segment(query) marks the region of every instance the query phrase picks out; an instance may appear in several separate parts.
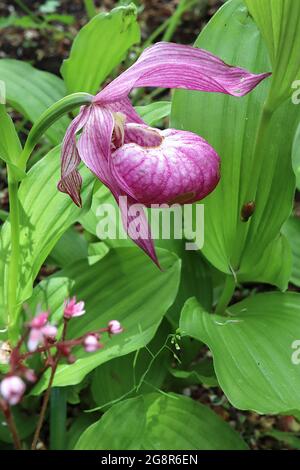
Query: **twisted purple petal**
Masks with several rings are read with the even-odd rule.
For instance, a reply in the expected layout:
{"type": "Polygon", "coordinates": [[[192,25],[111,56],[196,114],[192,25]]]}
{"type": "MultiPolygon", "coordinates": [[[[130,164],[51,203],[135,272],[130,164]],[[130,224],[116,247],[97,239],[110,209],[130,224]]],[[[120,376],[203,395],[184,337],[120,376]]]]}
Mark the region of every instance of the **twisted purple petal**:
{"type": "Polygon", "coordinates": [[[76,134],[83,128],[89,117],[89,107],[83,107],[77,117],[70,124],[65,135],[62,146],[61,163],[61,179],[58,184],[59,191],[69,194],[76,205],[81,206],[81,200],[80,193],[82,182],[82,178],[77,170],[80,160],[76,146],[76,134]]]}
{"type": "Polygon", "coordinates": [[[127,196],[126,205],[119,205],[124,227],[130,238],[151,257],[152,260],[159,266],[151,236],[151,233],[146,216],[142,208],[138,219],[141,225],[139,228],[142,236],[137,239],[135,228],[133,223],[135,218],[131,213],[131,207],[138,202],[130,197],[130,193],[119,187],[110,169],[111,155],[111,147],[112,135],[114,127],[114,118],[111,112],[107,109],[96,106],[92,106],[89,118],[85,126],[77,145],[80,157],[89,169],[110,189],[118,204],[120,196],[127,196]]]}
{"type": "Polygon", "coordinates": [[[160,42],[146,49],[134,64],[96,95],[93,102],[102,104],[120,101],[127,97],[131,90],[136,87],[147,87],[180,88],[209,92],[216,92],[228,94],[235,96],[244,96],[259,84],[262,80],[270,75],[270,73],[254,74],[242,68],[230,66],[208,51],[194,47],[164,42],[160,42]]]}

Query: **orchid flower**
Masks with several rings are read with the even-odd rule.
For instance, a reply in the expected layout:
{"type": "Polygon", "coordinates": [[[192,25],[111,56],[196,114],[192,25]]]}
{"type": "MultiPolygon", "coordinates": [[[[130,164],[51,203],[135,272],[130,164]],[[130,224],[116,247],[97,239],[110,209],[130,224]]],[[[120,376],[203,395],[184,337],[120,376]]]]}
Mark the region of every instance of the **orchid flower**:
{"type": "Polygon", "coordinates": [[[58,186],[59,190],[68,194],[78,206],[81,206],[80,192],[82,180],[77,168],[81,160],[94,173],[101,182],[109,188],[118,203],[120,196],[127,196],[127,204],[120,207],[124,226],[129,236],[158,264],[145,212],[140,213],[140,232],[150,234],[145,237],[135,237],[131,228],[130,207],[134,204],[142,204],[148,207],[152,204],[193,203],[206,197],[217,186],[220,176],[220,159],[216,152],[203,138],[190,132],[171,129],[163,131],[147,126],[135,111],[128,97],[133,88],[148,87],[178,88],[210,92],[223,93],[238,97],[243,96],[249,92],[270,74],[252,74],[246,70],[228,65],[219,58],[204,50],[188,46],[162,42],[146,49],[134,64],[97,94],[90,105],[82,107],[79,114],[71,123],[64,138],[62,149],[61,179],[58,186]],[[82,131],[77,143],[75,135],[82,131]]]}

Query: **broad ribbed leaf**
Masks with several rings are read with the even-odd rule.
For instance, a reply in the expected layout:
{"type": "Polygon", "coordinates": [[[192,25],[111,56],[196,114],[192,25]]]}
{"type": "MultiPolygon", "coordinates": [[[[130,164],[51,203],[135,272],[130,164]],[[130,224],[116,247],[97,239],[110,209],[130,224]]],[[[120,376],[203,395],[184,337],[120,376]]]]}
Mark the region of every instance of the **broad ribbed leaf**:
{"type": "Polygon", "coordinates": [[[293,145],[292,157],[293,167],[295,173],[296,179],[296,184],[299,191],[300,189],[300,126],[298,126],[293,145]]]}
{"type": "MultiPolygon", "coordinates": [[[[19,192],[19,197],[21,209],[20,214],[21,275],[18,296],[18,302],[22,302],[30,296],[33,282],[42,264],[63,234],[82,214],[82,210],[75,206],[71,199],[56,190],[60,175],[60,148],[57,147],[35,165],[31,169],[20,185],[19,192]]],[[[6,308],[7,262],[10,251],[10,225],[9,220],[1,228],[0,276],[1,280],[0,299],[0,315],[1,323],[5,322],[6,308]]],[[[94,177],[87,169],[82,168],[83,180],[83,200],[87,206],[94,177]]]]}
{"type": "Polygon", "coordinates": [[[300,287],[300,218],[296,217],[290,217],[285,224],[283,228],[283,232],[286,236],[291,246],[292,252],[292,271],[290,281],[297,286],[300,287]]]}
{"type": "Polygon", "coordinates": [[[18,159],[22,150],[21,144],[13,123],[12,120],[6,111],[5,106],[0,104],[0,159],[4,160],[9,167],[14,179],[21,180],[25,176],[25,172],[18,168],[18,159]]]}
{"type": "MultiPolygon", "coordinates": [[[[210,262],[221,271],[231,274],[234,270],[238,278],[250,281],[256,280],[258,265],[268,251],[270,259],[278,252],[288,253],[285,242],[280,236],[280,230],[291,211],[294,192],[294,177],[291,165],[291,150],[299,109],[291,103],[287,102],[271,116],[265,114],[261,123],[262,131],[260,137],[261,145],[254,151],[258,128],[270,84],[269,78],[246,97],[238,99],[221,95],[184,91],[175,92],[172,109],[172,125],[177,128],[193,131],[204,137],[214,147],[221,157],[221,180],[217,188],[205,201],[205,240],[203,252],[210,262]],[[241,221],[241,214],[244,204],[255,201],[256,208],[248,221],[241,221]]],[[[265,46],[255,24],[249,15],[247,9],[241,0],[232,0],[225,4],[216,14],[198,38],[196,45],[215,53],[228,63],[244,67],[256,73],[268,71],[270,67],[265,46]]],[[[280,260],[280,265],[273,263],[273,270],[266,275],[261,271],[260,278],[267,277],[269,282],[282,288],[286,286],[289,276],[288,269],[289,257],[285,256],[284,261],[280,260]],[[277,276],[284,262],[285,279],[277,276]]]]}
{"type": "MultiPolygon", "coordinates": [[[[55,277],[69,278],[70,282],[70,295],[75,295],[86,303],[86,314],[70,323],[68,336],[72,338],[80,336],[87,332],[96,330],[105,327],[110,320],[116,319],[121,322],[125,330],[122,334],[114,336],[110,339],[103,335],[104,349],[92,354],[85,353],[82,347],[76,353],[78,360],[72,365],[61,365],[56,373],[54,385],[58,386],[73,385],[78,383],[91,371],[105,362],[117,357],[128,354],[145,346],[153,337],[164,315],[176,297],[180,273],[180,262],[176,256],[164,250],[159,251],[160,259],[164,271],[162,272],[152,263],[150,263],[145,254],[136,248],[120,248],[111,251],[97,263],[89,266],[87,260],[78,261],[55,277]]],[[[47,374],[35,388],[35,393],[40,393],[47,383],[47,374]]],[[[58,293],[60,300],[54,299],[56,303],[63,304],[63,288],[58,293]]]]}
{"type": "Polygon", "coordinates": [[[75,447],[76,450],[103,450],[107,449],[114,450],[136,450],[141,448],[142,439],[146,424],[146,418],[144,401],[142,397],[135,398],[123,401],[113,407],[97,422],[88,427],[79,439],[75,447]]]}
{"type": "MultiPolygon", "coordinates": [[[[55,102],[62,98],[66,92],[64,83],[59,77],[47,72],[37,70],[29,64],[21,61],[10,59],[0,59],[0,80],[4,80],[6,87],[6,99],[16,110],[23,114],[29,120],[34,123],[47,108],[55,102]]],[[[52,127],[47,130],[46,134],[52,143],[56,145],[62,140],[69,121],[68,117],[65,116],[55,123],[52,127]]]]}
{"type": "Polygon", "coordinates": [[[88,92],[94,94],[98,91],[101,84],[111,72],[123,59],[129,48],[140,40],[140,32],[138,24],[136,20],[136,7],[132,4],[128,6],[122,6],[114,9],[108,13],[100,13],[96,16],[85,26],[80,31],[76,37],[72,46],[70,57],[62,64],[61,73],[65,82],[69,93],[78,92],[88,92]]]}
{"type": "Polygon", "coordinates": [[[4,105],[0,105],[0,124],[1,122],[0,131],[0,158],[9,163],[17,164],[19,155],[20,155],[22,149],[21,144],[14,126],[12,120],[6,111],[4,105]]]}
{"type": "Polygon", "coordinates": [[[293,91],[292,85],[295,80],[300,78],[300,60],[299,51],[300,29],[300,2],[296,0],[245,0],[246,5],[257,24],[266,42],[273,69],[273,79],[271,97],[274,104],[277,104],[292,96],[293,91]]]}
{"type": "Polygon", "coordinates": [[[136,106],[135,108],[138,113],[146,123],[150,126],[154,126],[158,124],[163,118],[169,117],[171,110],[171,102],[165,101],[155,102],[148,105],[142,106],[136,106]]]}
{"type": "Polygon", "coordinates": [[[195,299],[191,299],[186,303],[181,316],[180,327],[181,333],[188,335],[206,343],[212,351],[214,360],[214,366],[219,383],[231,403],[238,409],[248,409],[263,413],[281,413],[300,408],[300,399],[299,395],[300,381],[299,365],[292,363],[292,356],[295,351],[292,346],[295,340],[299,340],[300,324],[300,294],[294,293],[269,293],[253,296],[228,308],[226,316],[210,314],[204,311],[195,299]]]}
{"type": "Polygon", "coordinates": [[[79,450],[104,450],[108,449],[123,450],[133,449],[162,450],[247,450],[247,445],[241,438],[228,424],[223,421],[209,408],[190,399],[179,395],[154,393],[142,397],[126,400],[112,407],[99,421],[88,428],[80,438],[75,448],[79,450]]]}
{"type": "Polygon", "coordinates": [[[48,263],[53,263],[57,265],[62,268],[72,263],[77,259],[79,260],[88,256],[88,244],[82,235],[78,233],[74,227],[70,227],[62,236],[58,241],[52,251],[48,259],[48,263]]]}
{"type": "Polygon", "coordinates": [[[168,365],[171,361],[170,350],[165,346],[168,341],[168,336],[170,332],[170,326],[166,320],[160,326],[153,340],[144,348],[135,353],[124,356],[118,357],[103,364],[94,371],[91,388],[94,400],[98,408],[114,404],[123,397],[129,398],[131,396],[148,393],[160,388],[168,372],[168,365]]]}

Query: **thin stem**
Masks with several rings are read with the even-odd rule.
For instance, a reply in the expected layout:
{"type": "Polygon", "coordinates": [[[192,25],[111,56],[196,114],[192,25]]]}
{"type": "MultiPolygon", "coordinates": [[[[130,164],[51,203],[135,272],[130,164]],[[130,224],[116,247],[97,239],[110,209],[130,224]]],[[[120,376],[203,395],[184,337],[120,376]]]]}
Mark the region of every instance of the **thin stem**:
{"type": "Polygon", "coordinates": [[[11,409],[9,405],[1,400],[0,403],[0,407],[2,411],[9,429],[13,439],[15,449],[20,450],[22,449],[21,441],[17,430],[13,416],[11,412],[11,409]]]}
{"type": "MultiPolygon", "coordinates": [[[[51,393],[51,389],[60,358],[61,358],[61,354],[58,350],[54,357],[54,363],[53,363],[50,377],[47,389],[44,396],[41,410],[36,430],[34,436],[32,444],[32,451],[36,449],[37,444],[40,434],[44,420],[51,393]]],[[[67,330],[68,324],[68,320],[64,318],[64,322],[63,327],[62,336],[61,338],[63,343],[66,337],[67,330]]],[[[46,345],[47,351],[50,349],[48,345],[46,345]]],[[[54,345],[49,346],[53,347],[54,345]]],[[[57,422],[57,420],[54,421],[57,422]]]]}
{"type": "Polygon", "coordinates": [[[36,428],[32,443],[31,450],[36,450],[36,448],[39,438],[42,427],[44,421],[47,408],[50,396],[51,389],[56,371],[58,364],[58,358],[57,358],[52,368],[50,377],[47,389],[44,396],[41,411],[39,417],[38,423],[36,428]]]}
{"type": "Polygon", "coordinates": [[[181,21],[182,15],[191,8],[197,4],[199,0],[181,0],[178,5],[174,13],[171,18],[171,19],[163,36],[162,40],[165,41],[170,41],[172,38],[177,28],[181,21]]]}
{"type": "Polygon", "coordinates": [[[92,19],[95,15],[96,17],[97,11],[93,0],[84,0],[85,9],[88,17],[90,19],[92,19]]]}
{"type": "Polygon", "coordinates": [[[20,250],[19,239],[20,235],[19,216],[18,184],[12,177],[9,167],[8,170],[8,189],[9,193],[10,215],[11,237],[11,253],[9,266],[8,287],[8,310],[9,316],[8,320],[9,328],[9,338],[13,344],[15,343],[18,337],[18,311],[17,292],[19,281],[19,264],[20,250]]]}
{"type": "Polygon", "coordinates": [[[225,284],[221,295],[217,304],[215,311],[216,314],[224,314],[225,311],[228,305],[231,300],[235,290],[236,285],[234,277],[228,274],[225,280],[225,284]]]}

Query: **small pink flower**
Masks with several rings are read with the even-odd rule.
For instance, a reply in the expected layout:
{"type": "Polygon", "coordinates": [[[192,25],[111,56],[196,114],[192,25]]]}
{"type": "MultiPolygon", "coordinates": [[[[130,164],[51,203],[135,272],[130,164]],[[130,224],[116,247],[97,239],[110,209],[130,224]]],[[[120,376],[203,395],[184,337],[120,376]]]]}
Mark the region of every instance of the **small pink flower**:
{"type": "Polygon", "coordinates": [[[101,346],[99,342],[100,336],[97,334],[90,334],[86,336],[83,341],[83,346],[86,352],[94,352],[98,350],[101,346]]]}
{"type": "Polygon", "coordinates": [[[31,320],[30,325],[31,328],[40,328],[46,325],[46,324],[48,320],[49,312],[45,311],[40,313],[31,320]]]}
{"type": "Polygon", "coordinates": [[[27,345],[30,352],[31,351],[32,352],[36,350],[39,345],[39,344],[43,343],[44,339],[54,339],[57,334],[57,328],[54,326],[48,323],[47,322],[44,326],[37,328],[32,328],[29,334],[29,337],[27,345]]]}
{"type": "Polygon", "coordinates": [[[26,388],[25,383],[17,376],[10,376],[2,380],[0,386],[0,392],[2,396],[7,403],[11,405],[15,405],[19,403],[23,396],[26,388]]]}
{"type": "Polygon", "coordinates": [[[123,329],[119,321],[115,320],[113,320],[108,323],[109,333],[113,335],[114,334],[118,334],[123,332],[123,329]]]}
{"type": "Polygon", "coordinates": [[[82,316],[85,312],[84,308],[85,306],[84,302],[82,301],[76,303],[76,297],[74,296],[73,298],[65,302],[64,313],[64,318],[66,319],[70,319],[70,318],[82,316]]]}

